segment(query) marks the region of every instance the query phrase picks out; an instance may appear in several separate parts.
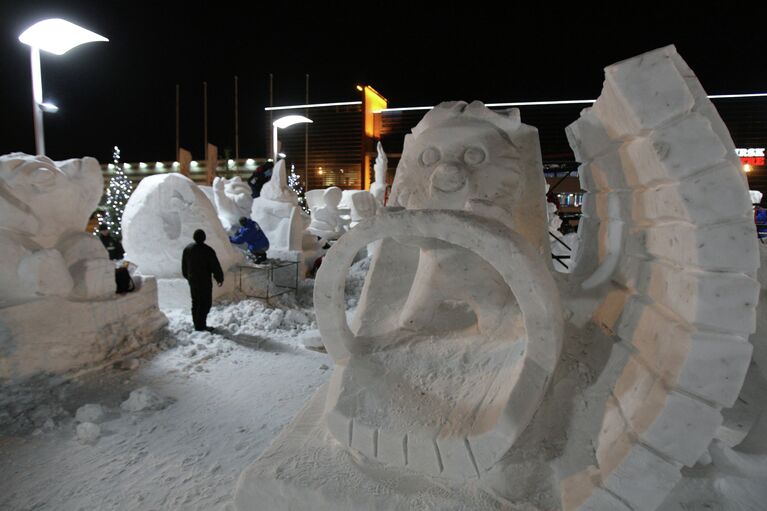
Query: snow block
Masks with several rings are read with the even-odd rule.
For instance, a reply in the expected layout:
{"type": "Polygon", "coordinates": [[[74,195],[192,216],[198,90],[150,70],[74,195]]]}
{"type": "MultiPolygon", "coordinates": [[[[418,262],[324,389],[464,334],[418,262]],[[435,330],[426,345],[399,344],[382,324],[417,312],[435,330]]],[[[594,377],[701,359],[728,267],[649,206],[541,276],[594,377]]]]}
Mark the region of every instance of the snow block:
{"type": "Polygon", "coordinates": [[[668,456],[688,466],[692,466],[709,445],[711,439],[722,421],[719,410],[711,407],[702,402],[669,390],[658,377],[648,370],[637,358],[632,357],[616,383],[614,391],[622,415],[628,423],[628,427],[639,436],[642,441],[668,456]]]}
{"type": "Polygon", "coordinates": [[[80,370],[99,366],[124,356],[154,341],[160,330],[167,324],[167,320],[157,307],[157,288],[154,279],[144,279],[136,291],[122,295],[112,294],[110,298],[96,301],[73,301],[58,297],[51,297],[0,308],[0,380],[20,381],[42,373],[65,374],[80,370]]]}
{"type": "Polygon", "coordinates": [[[707,118],[697,114],[692,114],[671,125],[656,130],[646,137],[639,137],[625,144],[621,149],[621,153],[624,158],[631,160],[635,169],[642,170],[634,175],[640,185],[647,186],[658,183],[683,179],[705,169],[723,163],[728,151],[713,131],[710,122],[707,118]]]}
{"type": "Polygon", "coordinates": [[[673,318],[655,304],[649,304],[633,298],[626,307],[618,328],[618,335],[636,348],[639,356],[663,381],[670,388],[677,388],[728,408],[734,404],[747,372],[751,358],[752,346],[742,337],[699,331],[673,318]]]}
{"type": "Polygon", "coordinates": [[[650,262],[650,274],[644,294],[678,314],[691,324],[720,331],[726,331],[749,334],[755,330],[755,306],[758,300],[759,286],[754,279],[743,274],[734,274],[689,270],[682,270],[658,261],[650,262]]]}
{"type": "Polygon", "coordinates": [[[689,112],[694,104],[694,99],[688,88],[684,78],[677,68],[671,56],[677,54],[674,46],[667,46],[617,63],[605,68],[605,85],[602,93],[593,108],[595,114],[607,128],[613,137],[621,137],[654,129],[689,112]]]}

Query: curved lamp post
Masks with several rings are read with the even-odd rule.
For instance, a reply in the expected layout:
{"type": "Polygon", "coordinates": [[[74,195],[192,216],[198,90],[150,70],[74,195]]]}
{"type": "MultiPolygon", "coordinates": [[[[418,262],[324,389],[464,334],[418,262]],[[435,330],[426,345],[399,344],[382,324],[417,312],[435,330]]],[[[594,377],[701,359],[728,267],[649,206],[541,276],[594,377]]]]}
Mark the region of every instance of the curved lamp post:
{"type": "Polygon", "coordinates": [[[34,24],[23,32],[19,37],[19,41],[31,47],[31,61],[33,100],[33,112],[36,148],[37,154],[44,155],[45,151],[43,131],[43,112],[57,112],[59,107],[43,101],[40,59],[40,50],[58,55],[62,55],[71,49],[82,44],[90,42],[108,41],[107,38],[60,18],[53,18],[44,20],[34,24]]]}
{"type": "Polygon", "coordinates": [[[312,120],[300,115],[288,115],[273,121],[273,149],[274,161],[276,162],[279,156],[278,149],[278,129],[283,129],[298,123],[313,123],[312,120]]]}

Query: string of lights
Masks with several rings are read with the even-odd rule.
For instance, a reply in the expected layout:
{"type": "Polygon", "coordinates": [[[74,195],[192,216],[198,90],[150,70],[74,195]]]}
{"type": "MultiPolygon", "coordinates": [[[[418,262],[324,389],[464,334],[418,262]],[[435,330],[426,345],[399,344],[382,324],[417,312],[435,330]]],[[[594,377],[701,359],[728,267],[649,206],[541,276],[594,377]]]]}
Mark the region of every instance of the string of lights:
{"type": "Polygon", "coordinates": [[[97,214],[98,221],[94,231],[97,232],[100,224],[106,224],[111,234],[120,240],[121,236],[121,224],[122,216],[129,198],[133,190],[132,184],[123,171],[122,165],[120,162],[120,149],[116,146],[114,146],[112,168],[114,175],[111,177],[109,185],[106,191],[106,200],[104,206],[104,211],[97,214]]]}
{"type": "Polygon", "coordinates": [[[291,189],[296,192],[298,197],[298,201],[299,205],[305,213],[310,213],[307,203],[306,204],[305,192],[300,182],[300,178],[295,171],[295,164],[291,164],[290,173],[288,177],[288,184],[291,189]]]}

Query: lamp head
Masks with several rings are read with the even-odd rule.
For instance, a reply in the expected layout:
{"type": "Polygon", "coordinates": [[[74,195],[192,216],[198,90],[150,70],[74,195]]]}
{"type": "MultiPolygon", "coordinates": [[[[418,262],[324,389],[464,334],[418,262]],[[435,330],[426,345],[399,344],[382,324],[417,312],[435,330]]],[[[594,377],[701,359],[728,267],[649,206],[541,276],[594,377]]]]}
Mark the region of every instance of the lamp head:
{"type": "Polygon", "coordinates": [[[105,37],[90,31],[68,21],[58,18],[51,18],[36,23],[24,31],[19,37],[19,41],[32,47],[58,55],[62,55],[71,49],[85,43],[92,42],[109,41],[105,37]]]}
{"type": "Polygon", "coordinates": [[[286,128],[295,124],[302,123],[312,123],[312,120],[300,115],[289,115],[284,117],[277,119],[273,122],[273,126],[282,129],[286,128]]]}

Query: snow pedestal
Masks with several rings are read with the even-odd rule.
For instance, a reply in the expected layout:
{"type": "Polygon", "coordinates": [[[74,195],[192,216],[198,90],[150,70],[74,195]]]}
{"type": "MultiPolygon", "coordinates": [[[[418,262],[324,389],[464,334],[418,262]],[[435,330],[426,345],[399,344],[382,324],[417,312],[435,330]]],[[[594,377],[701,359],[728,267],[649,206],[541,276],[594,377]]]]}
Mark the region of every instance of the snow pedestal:
{"type": "Polygon", "coordinates": [[[50,297],[0,308],[0,380],[17,381],[44,374],[63,374],[98,366],[109,361],[116,360],[156,340],[167,320],[157,307],[157,287],[154,279],[145,277],[137,282],[136,291],[120,295],[113,294],[104,300],[76,301],[58,297],[50,297]]]}
{"type": "Polygon", "coordinates": [[[154,334],[167,322],[157,307],[157,288],[153,279],[137,280],[137,290],[122,296],[116,295],[115,268],[101,242],[91,234],[84,232],[89,217],[97,205],[103,191],[103,178],[97,161],[89,157],[56,163],[45,157],[16,153],[0,157],[0,262],[0,380],[16,381],[47,373],[63,374],[94,366],[138,349],[154,339],[154,334]]]}
{"type": "Polygon", "coordinates": [[[420,509],[452,511],[467,510],[486,511],[502,509],[493,497],[471,483],[460,485],[450,481],[439,481],[405,470],[368,462],[358,458],[335,440],[323,425],[323,417],[327,386],[323,386],[253,465],[244,471],[238,481],[235,500],[227,509],[242,511],[304,510],[323,511],[359,510],[374,509],[378,511],[420,509]]]}
{"type": "MultiPolygon", "coordinates": [[[[191,308],[191,296],[188,280],[181,278],[164,278],[157,280],[159,303],[160,308],[166,309],[177,308],[191,308]]],[[[236,286],[235,280],[236,276],[236,270],[224,272],[224,283],[220,288],[216,283],[212,283],[212,294],[213,302],[222,299],[230,297],[236,286]]]]}

